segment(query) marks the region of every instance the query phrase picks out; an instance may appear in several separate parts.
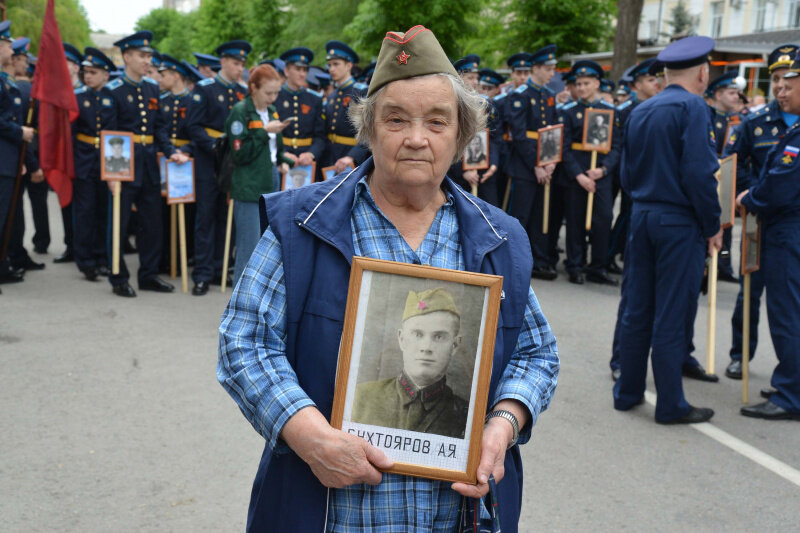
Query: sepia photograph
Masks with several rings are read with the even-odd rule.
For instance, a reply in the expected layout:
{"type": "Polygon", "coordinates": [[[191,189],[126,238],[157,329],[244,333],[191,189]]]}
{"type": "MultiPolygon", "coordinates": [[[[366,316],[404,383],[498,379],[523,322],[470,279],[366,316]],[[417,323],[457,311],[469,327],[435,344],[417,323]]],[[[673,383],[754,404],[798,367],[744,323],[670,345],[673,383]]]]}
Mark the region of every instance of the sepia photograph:
{"type": "Polygon", "coordinates": [[[489,168],[489,129],[483,131],[479,131],[477,135],[470,141],[465,150],[462,160],[462,170],[484,170],[489,168]]]}
{"type": "Polygon", "coordinates": [[[135,177],[134,171],[133,140],[132,134],[128,132],[110,131],[101,131],[101,179],[108,181],[134,181],[135,177]]]}
{"type": "Polygon", "coordinates": [[[312,163],[311,165],[301,166],[296,166],[290,169],[287,173],[283,175],[283,181],[281,190],[297,189],[310,184],[313,183],[316,165],[316,163],[312,163]]]}
{"type": "Polygon", "coordinates": [[[190,159],[186,163],[180,164],[175,162],[167,161],[166,166],[167,189],[168,193],[167,198],[167,204],[191,203],[195,201],[194,160],[190,159]]]}
{"type": "Polygon", "coordinates": [[[743,206],[740,210],[740,214],[742,218],[742,234],[741,275],[754,272],[760,269],[761,222],[754,213],[747,212],[743,206]]]}
{"type": "Polygon", "coordinates": [[[604,152],[610,151],[611,147],[613,129],[614,111],[609,109],[601,109],[587,108],[584,121],[583,142],[583,150],[591,151],[604,152]]]}
{"type": "Polygon", "coordinates": [[[563,124],[560,124],[543,128],[538,130],[537,156],[537,165],[539,167],[551,164],[556,164],[562,161],[563,153],[563,124]]]}
{"type": "Polygon", "coordinates": [[[723,229],[729,228],[734,225],[735,210],[736,188],[737,154],[734,153],[730,156],[723,159],[719,160],[720,168],[717,174],[719,182],[719,191],[718,195],[721,208],[720,224],[723,229]]]}

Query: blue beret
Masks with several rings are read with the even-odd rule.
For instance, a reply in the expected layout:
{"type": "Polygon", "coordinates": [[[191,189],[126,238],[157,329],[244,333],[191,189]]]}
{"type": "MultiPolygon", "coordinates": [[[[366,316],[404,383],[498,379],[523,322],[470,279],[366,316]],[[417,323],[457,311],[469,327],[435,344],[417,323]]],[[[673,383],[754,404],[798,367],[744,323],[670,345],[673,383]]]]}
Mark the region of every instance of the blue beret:
{"type": "Polygon", "coordinates": [[[657,59],[663,63],[667,69],[686,69],[709,61],[709,55],[714,47],[714,40],[709,37],[699,36],[693,36],[680,39],[670,44],[658,54],[657,59]]]}
{"type": "Polygon", "coordinates": [[[325,47],[326,51],[326,59],[329,60],[337,58],[353,63],[359,63],[359,57],[355,51],[348,45],[340,41],[333,40],[327,42],[325,47]]]}
{"type": "Polygon", "coordinates": [[[595,77],[599,79],[603,79],[603,68],[597,63],[590,60],[580,60],[575,63],[572,68],[575,78],[582,77],[595,77]]]}
{"type": "Polygon", "coordinates": [[[284,61],[287,64],[293,64],[308,67],[313,60],[314,56],[313,52],[309,49],[304,47],[297,47],[289,50],[280,55],[280,59],[284,61]]]}
{"type": "Polygon", "coordinates": [[[123,38],[115,42],[114,45],[120,48],[123,52],[128,49],[138,49],[144,52],[153,52],[153,48],[151,47],[153,39],[153,33],[147,30],[143,30],[123,38]]]}
{"type": "Polygon", "coordinates": [[[507,65],[513,70],[530,70],[533,64],[532,58],[530,54],[526,52],[521,52],[514,54],[507,59],[507,65]]]}
{"type": "Polygon", "coordinates": [[[63,48],[65,53],[66,59],[80,65],[83,59],[81,52],[74,46],[68,43],[63,43],[63,48]]]}
{"type": "Polygon", "coordinates": [[[473,72],[477,73],[479,71],[480,57],[475,54],[468,54],[468,55],[458,60],[454,63],[454,67],[458,73],[466,72],[473,72]]]}
{"type": "Polygon", "coordinates": [[[106,56],[103,52],[96,48],[88,47],[84,49],[84,58],[80,65],[103,69],[110,73],[116,69],[116,67],[112,60],[106,56]]]}
{"type": "Polygon", "coordinates": [[[556,65],[557,61],[555,56],[557,48],[556,44],[550,44],[539,49],[531,54],[531,58],[534,64],[556,65]]]}
{"type": "Polygon", "coordinates": [[[14,40],[12,46],[13,55],[26,55],[29,49],[30,39],[26,37],[22,37],[14,40]]]}
{"type": "Polygon", "coordinates": [[[769,73],[778,68],[790,68],[793,61],[798,52],[798,46],[794,44],[785,44],[778,47],[769,54],[768,62],[769,73]]]}
{"type": "Polygon", "coordinates": [[[481,84],[488,85],[495,87],[500,85],[505,82],[505,78],[493,70],[488,68],[484,68],[479,71],[479,81],[481,84]]]}
{"type": "Polygon", "coordinates": [[[246,61],[247,55],[251,52],[252,48],[249,42],[242,40],[233,40],[224,43],[215,49],[215,53],[220,57],[225,56],[233,57],[241,60],[246,61]]]}
{"type": "Polygon", "coordinates": [[[7,20],[0,23],[0,40],[4,40],[9,42],[13,41],[10,34],[11,20],[7,20]]]}

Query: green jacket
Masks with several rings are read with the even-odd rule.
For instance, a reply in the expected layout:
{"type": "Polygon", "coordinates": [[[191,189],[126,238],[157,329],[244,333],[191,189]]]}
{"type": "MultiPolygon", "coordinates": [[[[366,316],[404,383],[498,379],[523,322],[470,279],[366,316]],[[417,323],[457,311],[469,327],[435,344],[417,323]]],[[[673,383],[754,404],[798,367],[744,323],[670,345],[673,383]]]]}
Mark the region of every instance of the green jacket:
{"type": "MultiPolygon", "coordinates": [[[[233,106],[225,125],[225,132],[229,137],[234,168],[230,193],[231,198],[238,201],[257,202],[262,194],[273,192],[273,171],[268,132],[263,129],[262,119],[256,110],[251,97],[247,97],[233,106]]],[[[292,166],[292,161],[283,154],[282,134],[277,133],[276,137],[278,153],[277,158],[278,163],[285,162],[292,166]]],[[[279,118],[274,106],[269,106],[269,114],[275,119],[279,118]]]]}

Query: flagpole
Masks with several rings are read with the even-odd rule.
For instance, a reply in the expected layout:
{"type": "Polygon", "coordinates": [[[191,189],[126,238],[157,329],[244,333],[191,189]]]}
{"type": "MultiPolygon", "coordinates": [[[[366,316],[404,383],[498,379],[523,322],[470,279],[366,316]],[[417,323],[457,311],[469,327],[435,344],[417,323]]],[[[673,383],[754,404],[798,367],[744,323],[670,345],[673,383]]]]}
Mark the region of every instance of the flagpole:
{"type": "MultiPolygon", "coordinates": [[[[0,263],[6,258],[9,246],[17,205],[18,198],[21,190],[23,170],[26,152],[28,143],[23,140],[20,149],[13,194],[11,198],[10,205],[5,227],[3,243],[0,252],[0,263]]],[[[34,99],[31,97],[25,123],[25,127],[30,127],[32,121],[34,106],[34,99]]]]}

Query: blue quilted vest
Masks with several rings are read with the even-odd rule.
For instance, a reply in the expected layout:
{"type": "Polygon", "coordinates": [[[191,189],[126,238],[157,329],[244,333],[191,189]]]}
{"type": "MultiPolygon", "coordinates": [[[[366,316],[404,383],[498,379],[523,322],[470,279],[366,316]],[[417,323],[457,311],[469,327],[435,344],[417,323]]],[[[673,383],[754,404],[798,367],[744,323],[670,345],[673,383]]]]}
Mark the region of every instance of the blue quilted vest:
{"type": "MultiPolygon", "coordinates": [[[[286,353],[302,387],[326,418],[330,418],[333,399],[339,346],[342,332],[353,251],[351,213],[357,182],[373,169],[371,158],[349,174],[313,186],[264,196],[261,201],[262,229],[269,225],[282,247],[288,307],[286,353]]],[[[527,299],[532,261],[528,238],[517,221],[494,207],[466,194],[447,178],[446,183],[454,197],[466,270],[504,276],[504,280],[489,396],[490,408],[498,381],[516,345],[527,299]]],[[[266,446],[254,481],[248,515],[247,532],[320,532],[324,530],[329,493],[303,461],[293,452],[274,450],[266,446]]],[[[516,531],[522,496],[522,466],[519,451],[516,446],[506,454],[504,479],[497,485],[501,523],[506,531],[516,531]]]]}

